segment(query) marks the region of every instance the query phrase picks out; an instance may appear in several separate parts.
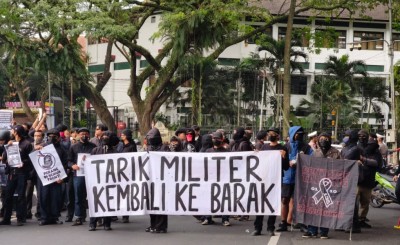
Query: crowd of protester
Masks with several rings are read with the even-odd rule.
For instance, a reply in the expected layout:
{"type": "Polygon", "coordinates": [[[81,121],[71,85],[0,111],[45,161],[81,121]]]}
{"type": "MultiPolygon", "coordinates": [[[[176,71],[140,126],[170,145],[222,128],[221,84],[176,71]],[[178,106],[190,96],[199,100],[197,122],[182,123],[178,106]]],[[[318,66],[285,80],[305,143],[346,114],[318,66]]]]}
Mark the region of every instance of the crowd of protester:
{"type": "MultiPolygon", "coordinates": [[[[87,199],[85,177],[75,174],[79,168],[77,164],[78,153],[103,154],[134,152],[139,150],[133,138],[133,132],[128,129],[123,130],[119,137],[102,124],[96,126],[94,137],[90,138],[90,131],[86,128],[70,128],[63,124],[51,129],[47,129],[44,116],[31,124],[13,125],[11,131],[0,131],[0,161],[6,165],[7,183],[1,187],[1,204],[0,216],[3,218],[0,225],[10,225],[14,204],[16,213],[16,226],[23,226],[27,219],[37,218],[39,226],[55,224],[70,223],[74,226],[82,226],[87,220],[87,199]],[[48,144],[53,144],[67,173],[66,178],[45,186],[38,177],[29,157],[31,152],[40,150],[48,144]],[[18,142],[23,165],[19,168],[7,166],[7,153],[3,146],[18,142]],[[34,189],[36,189],[37,197],[36,211],[32,210],[34,189]],[[61,220],[61,210],[67,211],[65,219],[61,220]]],[[[358,233],[364,228],[371,229],[367,216],[372,189],[375,185],[375,174],[386,161],[387,149],[381,135],[371,134],[364,130],[347,130],[343,139],[343,148],[340,152],[332,146],[331,134],[313,132],[308,135],[309,142],[306,141],[303,128],[299,126],[292,126],[285,141],[276,127],[260,131],[254,136],[256,142],[252,143],[253,135],[252,130],[239,127],[234,130],[232,139],[228,139],[223,129],[201,135],[199,126],[194,127],[178,129],[168,142],[163,142],[158,128],[152,128],[147,134],[140,150],[144,151],[199,152],[218,152],[265,151],[276,150],[280,151],[282,160],[281,216],[277,229],[275,227],[277,216],[268,216],[266,233],[273,236],[275,231],[284,232],[294,228],[303,230],[303,238],[319,237],[323,239],[328,238],[329,229],[324,227],[306,226],[302,224],[294,224],[293,198],[295,190],[296,167],[298,154],[307,154],[315,157],[356,160],[359,165],[359,175],[356,204],[351,232],[358,233]]],[[[166,233],[168,228],[168,215],[150,215],[150,225],[144,231],[155,233],[166,233]]],[[[89,231],[94,231],[99,227],[112,231],[111,225],[118,217],[109,217],[95,218],[91,217],[89,221],[89,231]]],[[[255,216],[254,230],[250,235],[257,236],[262,234],[264,216],[255,216]]],[[[249,216],[231,216],[223,215],[220,222],[224,226],[230,226],[231,219],[242,221],[250,220],[249,216]]],[[[203,225],[215,225],[214,216],[194,216],[203,225]]],[[[129,216],[122,216],[122,223],[129,223],[129,216]]],[[[398,181],[400,172],[395,173],[394,181],[398,181]]],[[[398,183],[397,193],[400,187],[398,183]]]]}

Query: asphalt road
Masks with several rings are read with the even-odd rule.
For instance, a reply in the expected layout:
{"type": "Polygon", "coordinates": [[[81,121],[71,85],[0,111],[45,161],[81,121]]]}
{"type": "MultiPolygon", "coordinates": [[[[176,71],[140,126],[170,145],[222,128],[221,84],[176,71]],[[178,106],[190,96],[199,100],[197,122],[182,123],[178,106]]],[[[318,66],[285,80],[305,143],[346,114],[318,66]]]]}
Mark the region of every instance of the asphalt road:
{"type": "MultiPolygon", "coordinates": [[[[249,236],[253,229],[253,216],[251,221],[239,221],[231,220],[232,226],[228,227],[222,226],[219,218],[215,218],[216,224],[205,226],[199,224],[192,216],[169,216],[169,228],[167,234],[157,234],[147,233],[143,230],[149,225],[149,216],[131,216],[129,225],[118,221],[112,224],[113,231],[106,231],[99,229],[93,232],[88,232],[88,221],[81,226],[72,227],[70,222],[60,225],[38,226],[37,220],[28,220],[27,224],[21,227],[17,227],[13,218],[11,226],[0,226],[0,244],[16,244],[20,245],[29,244],[52,245],[93,244],[100,245],[105,244],[109,245],[132,244],[151,244],[174,245],[185,244],[194,245],[198,244],[233,245],[256,245],[260,244],[267,245],[279,244],[286,245],[294,244],[298,245],[307,244],[361,244],[365,245],[372,244],[389,244],[400,245],[400,231],[393,228],[400,216],[400,205],[391,204],[378,209],[371,208],[369,214],[370,224],[374,227],[370,229],[364,229],[361,234],[353,234],[351,242],[347,233],[336,231],[330,231],[330,239],[322,240],[318,238],[312,239],[301,239],[302,232],[296,230],[289,232],[278,233],[273,237],[265,235],[255,237],[249,236]]],[[[65,211],[61,214],[65,217],[65,211]]]]}

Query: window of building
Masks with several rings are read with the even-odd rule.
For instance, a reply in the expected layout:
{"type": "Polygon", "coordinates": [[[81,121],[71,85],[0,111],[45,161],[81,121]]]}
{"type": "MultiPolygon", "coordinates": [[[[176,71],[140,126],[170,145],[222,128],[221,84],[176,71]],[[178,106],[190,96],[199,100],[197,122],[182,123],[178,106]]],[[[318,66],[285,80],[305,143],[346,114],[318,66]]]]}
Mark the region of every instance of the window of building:
{"type": "Polygon", "coordinates": [[[346,49],[346,31],[344,30],[316,30],[316,31],[318,35],[318,31],[321,37],[317,38],[322,38],[320,46],[324,48],[331,48],[346,49]]]}
{"type": "MultiPolygon", "coordinates": [[[[297,75],[295,76],[291,76],[291,94],[298,95],[307,95],[307,76],[297,75]]],[[[283,76],[282,79],[280,83],[278,82],[277,81],[275,85],[276,93],[279,94],[283,94],[284,89],[283,82],[283,76]]]]}
{"type": "Polygon", "coordinates": [[[151,19],[151,23],[156,23],[156,16],[152,16],[151,19]]]}
{"type": "MultiPolygon", "coordinates": [[[[293,28],[292,37],[293,39],[298,41],[301,43],[301,47],[308,47],[309,45],[309,39],[307,36],[308,31],[305,30],[305,28],[293,28]]],[[[285,40],[286,32],[287,27],[279,27],[278,32],[278,40],[285,40]]]]}
{"type": "Polygon", "coordinates": [[[392,37],[393,43],[394,52],[395,51],[400,51],[400,33],[393,33],[392,37]]]}
{"type": "MultiPolygon", "coordinates": [[[[354,33],[354,37],[353,42],[356,43],[360,42],[361,49],[364,50],[383,50],[384,43],[383,39],[385,35],[381,32],[369,32],[355,31],[354,33]]],[[[353,44],[356,45],[358,44],[353,44]]],[[[358,45],[357,48],[359,47],[358,45]]]]}
{"type": "Polygon", "coordinates": [[[307,95],[307,77],[305,76],[292,76],[291,79],[291,94],[300,95],[307,95]]]}

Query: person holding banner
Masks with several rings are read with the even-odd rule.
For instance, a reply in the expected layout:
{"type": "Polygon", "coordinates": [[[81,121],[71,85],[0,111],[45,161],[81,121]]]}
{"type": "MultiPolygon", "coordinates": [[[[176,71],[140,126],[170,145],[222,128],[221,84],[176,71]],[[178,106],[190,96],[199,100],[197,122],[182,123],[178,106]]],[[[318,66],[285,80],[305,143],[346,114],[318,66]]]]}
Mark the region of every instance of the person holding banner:
{"type": "MultiPolygon", "coordinates": [[[[124,129],[121,134],[121,138],[122,144],[123,144],[122,149],[120,152],[124,153],[131,152],[137,152],[137,148],[132,136],[133,132],[129,129],[124,129]]],[[[123,223],[129,223],[129,216],[123,216],[122,219],[123,223]]]]}
{"type": "MultiPolygon", "coordinates": [[[[11,132],[11,137],[15,139],[16,142],[18,142],[19,153],[21,158],[21,162],[19,167],[12,167],[7,163],[9,172],[8,181],[6,189],[5,206],[4,217],[0,224],[1,225],[11,225],[11,219],[14,195],[14,193],[18,193],[17,204],[17,225],[21,227],[25,221],[26,223],[26,210],[27,206],[26,201],[26,184],[29,173],[33,168],[32,162],[29,157],[29,153],[31,153],[33,149],[32,145],[26,138],[26,134],[24,128],[20,125],[16,125],[18,126],[14,126],[11,132]]],[[[3,155],[3,162],[7,162],[8,155],[6,151],[3,155]]],[[[11,139],[8,145],[12,145],[13,141],[11,139]]]]}
{"type": "MultiPolygon", "coordinates": [[[[7,145],[10,140],[10,132],[7,130],[1,130],[0,133],[0,163],[5,171],[6,165],[2,160],[3,160],[3,154],[5,151],[4,145],[7,145]]],[[[5,196],[6,192],[7,176],[5,172],[4,175],[5,173],[4,179],[4,183],[0,181],[0,199],[2,206],[0,210],[0,217],[4,217],[5,196]]],[[[1,179],[1,175],[0,177],[1,179]]]]}
{"type": "Polygon", "coordinates": [[[78,143],[72,145],[69,152],[68,159],[68,165],[71,170],[73,170],[73,178],[72,178],[75,197],[74,195],[74,211],[71,206],[68,210],[68,216],[65,222],[71,222],[73,218],[73,214],[75,213],[76,219],[72,226],[82,225],[85,220],[86,216],[86,193],[85,176],[77,176],[76,171],[79,170],[79,166],[77,165],[79,153],[90,153],[97,146],[89,141],[90,133],[87,128],[80,128],[78,132],[80,139],[78,143]]]}
{"type": "MultiPolygon", "coordinates": [[[[168,215],[150,214],[150,226],[145,229],[146,232],[157,233],[167,233],[168,223],[168,215]]],[[[147,133],[146,137],[148,146],[148,151],[167,151],[167,150],[163,148],[162,140],[161,135],[158,129],[157,128],[153,128],[147,133]]],[[[193,135],[194,137],[194,132],[193,135]]]]}
{"type": "MultiPolygon", "coordinates": [[[[110,131],[106,131],[102,134],[101,139],[100,146],[95,147],[92,151],[90,155],[110,154],[117,153],[117,146],[119,142],[119,140],[116,134],[110,131]]],[[[111,225],[111,217],[103,217],[103,220],[104,230],[108,231],[112,230],[111,225]]],[[[99,218],[94,217],[90,217],[89,231],[95,231],[96,229],[97,221],[99,218]]]]}
{"type": "MultiPolygon", "coordinates": [[[[358,163],[362,163],[359,161],[361,157],[361,151],[358,147],[357,145],[358,141],[358,130],[348,130],[346,131],[345,132],[345,136],[343,139],[343,141],[345,145],[343,149],[342,149],[340,153],[341,155],[341,159],[352,160],[356,160],[360,162],[358,163]]],[[[352,229],[352,233],[361,233],[361,229],[359,223],[358,217],[359,203],[359,199],[360,198],[356,197],[355,204],[353,219],[352,229]]],[[[349,230],[344,231],[348,233],[351,231],[349,230]]]]}
{"type": "MultiPolygon", "coordinates": [[[[38,183],[40,206],[41,215],[39,223],[40,226],[52,224],[64,224],[59,219],[62,206],[62,186],[63,180],[59,179],[52,183],[44,186],[40,178],[37,178],[38,183]]],[[[60,133],[56,128],[54,128],[47,131],[47,145],[53,144],[54,147],[58,155],[65,171],[67,167],[68,158],[67,153],[61,144],[61,140],[60,133]]],[[[46,164],[46,157],[45,155],[44,163],[46,164]]]]}
{"type": "Polygon", "coordinates": [[[379,146],[376,139],[376,135],[372,134],[368,134],[368,132],[364,130],[359,130],[358,135],[359,141],[358,146],[361,152],[360,162],[361,161],[359,170],[358,195],[360,204],[359,219],[359,223],[361,228],[373,228],[367,223],[366,223],[368,211],[369,211],[369,205],[371,198],[371,193],[372,189],[376,186],[375,179],[375,175],[381,165],[382,167],[382,156],[379,150],[379,146]]]}
{"type": "MultiPolygon", "coordinates": [[[[317,142],[317,147],[313,153],[312,156],[320,158],[325,158],[340,159],[340,153],[338,150],[331,146],[332,142],[331,136],[328,132],[324,132],[319,135],[317,142]]],[[[302,237],[305,238],[309,238],[316,237],[318,233],[318,227],[310,225],[309,225],[306,233],[304,233],[302,237]]],[[[320,238],[323,239],[328,239],[328,236],[329,228],[319,227],[320,231],[320,238]]]]}
{"type": "MultiPolygon", "coordinates": [[[[220,132],[214,132],[212,135],[212,144],[213,144],[212,148],[207,149],[206,152],[229,152],[229,150],[224,147],[224,137],[222,133],[220,132]]],[[[203,216],[202,219],[203,220],[202,225],[207,225],[214,224],[214,221],[212,220],[212,216],[203,216]]],[[[228,215],[223,215],[221,216],[222,220],[222,225],[225,226],[229,226],[231,225],[229,221],[230,216],[228,215]]]]}
{"type": "MultiPolygon", "coordinates": [[[[311,155],[313,151],[309,145],[303,141],[304,133],[304,129],[300,126],[294,126],[289,128],[289,136],[290,140],[286,147],[289,152],[289,166],[288,170],[284,171],[282,183],[282,208],[281,213],[282,221],[277,230],[278,232],[287,231],[288,225],[292,223],[293,211],[293,197],[295,186],[296,167],[297,159],[299,153],[303,153],[309,155],[311,155]]],[[[300,228],[304,228],[304,226],[300,225],[300,228]]]]}
{"type": "MultiPolygon", "coordinates": [[[[275,128],[270,128],[266,131],[264,131],[268,136],[267,140],[271,143],[267,144],[263,144],[260,150],[262,151],[279,150],[281,154],[282,159],[281,160],[282,167],[282,171],[288,170],[289,166],[289,159],[288,152],[287,148],[279,143],[279,129],[275,128]]],[[[263,222],[264,216],[256,216],[254,224],[255,230],[250,234],[253,236],[257,236],[261,235],[261,233],[263,226],[263,222]]],[[[276,217],[278,217],[274,215],[269,215],[267,223],[267,231],[269,235],[274,236],[276,217]]],[[[261,135],[265,135],[261,130],[257,135],[257,139],[261,135]]],[[[283,173],[280,175],[283,176],[283,173]]]]}

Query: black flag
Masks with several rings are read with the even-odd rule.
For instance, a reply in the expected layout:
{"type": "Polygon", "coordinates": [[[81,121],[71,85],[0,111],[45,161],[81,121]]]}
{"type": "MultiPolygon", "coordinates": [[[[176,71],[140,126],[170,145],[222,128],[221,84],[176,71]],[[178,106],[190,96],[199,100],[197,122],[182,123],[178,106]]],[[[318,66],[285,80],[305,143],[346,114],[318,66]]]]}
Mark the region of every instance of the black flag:
{"type": "Polygon", "coordinates": [[[338,160],[330,158],[317,158],[303,154],[299,154],[296,177],[295,198],[295,218],[296,222],[307,225],[336,229],[351,229],[357,190],[358,174],[358,166],[356,161],[344,160],[338,160]]]}

